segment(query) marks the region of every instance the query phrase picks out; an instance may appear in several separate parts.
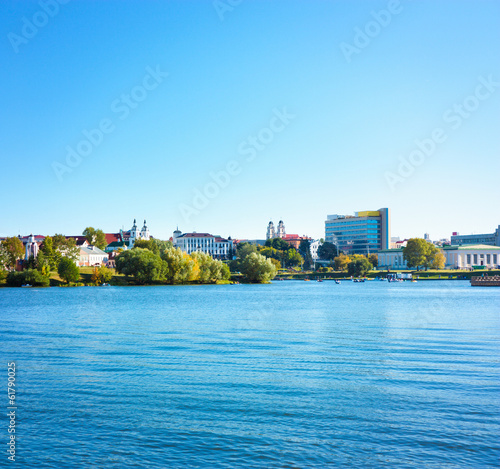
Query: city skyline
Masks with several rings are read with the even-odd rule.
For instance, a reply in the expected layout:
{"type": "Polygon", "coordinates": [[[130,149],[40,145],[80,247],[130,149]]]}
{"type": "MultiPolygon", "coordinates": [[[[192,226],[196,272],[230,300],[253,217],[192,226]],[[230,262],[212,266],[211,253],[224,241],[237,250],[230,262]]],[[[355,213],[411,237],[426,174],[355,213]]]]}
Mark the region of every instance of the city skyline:
{"type": "Polygon", "coordinates": [[[432,239],[450,238],[451,233],[490,233],[498,224],[499,162],[500,44],[498,33],[500,3],[492,1],[421,2],[377,1],[343,2],[243,2],[233,6],[225,2],[65,2],[48,1],[4,2],[0,5],[0,56],[4,65],[0,78],[5,94],[2,100],[0,153],[4,199],[0,211],[0,236],[64,233],[79,234],[87,225],[113,232],[137,217],[147,219],[155,236],[168,239],[177,225],[185,232],[204,231],[237,238],[263,238],[268,220],[284,220],[290,233],[324,238],[326,216],[391,207],[393,236],[408,238],[429,233],[432,239]],[[476,195],[487,192],[478,204],[476,195]]]}

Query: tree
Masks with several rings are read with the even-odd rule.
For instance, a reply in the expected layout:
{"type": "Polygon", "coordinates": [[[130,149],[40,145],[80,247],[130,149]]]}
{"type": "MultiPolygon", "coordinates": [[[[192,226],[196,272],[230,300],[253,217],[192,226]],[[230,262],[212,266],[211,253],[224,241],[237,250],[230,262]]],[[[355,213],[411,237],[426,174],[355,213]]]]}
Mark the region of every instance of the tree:
{"type": "Polygon", "coordinates": [[[272,247],[276,249],[281,251],[285,251],[291,248],[290,244],[287,243],[287,242],[280,238],[274,238],[266,240],[265,246],[268,247],[272,247]]]}
{"type": "Polygon", "coordinates": [[[75,238],[67,238],[61,234],[57,234],[52,237],[53,247],[55,254],[59,259],[63,256],[75,261],[77,260],[79,252],[79,248],[76,244],[75,238]]]}
{"type": "Polygon", "coordinates": [[[376,254],[370,254],[368,257],[368,259],[373,266],[374,267],[378,267],[378,255],[376,254]]]}
{"type": "Polygon", "coordinates": [[[102,285],[103,283],[107,283],[112,279],[113,275],[113,271],[104,265],[103,265],[99,267],[94,267],[94,270],[91,279],[92,283],[93,283],[97,285],[102,285]]]}
{"type": "Polygon", "coordinates": [[[147,284],[164,281],[168,270],[167,264],[158,256],[146,249],[139,248],[125,251],[116,256],[116,268],[117,272],[129,276],[133,276],[135,281],[140,284],[147,284]]]}
{"type": "Polygon", "coordinates": [[[106,249],[107,243],[105,233],[100,229],[95,229],[92,227],[87,227],[82,233],[86,238],[89,244],[97,247],[102,250],[106,249]]]}
{"type": "Polygon", "coordinates": [[[173,247],[172,243],[169,241],[165,241],[153,238],[149,240],[137,240],[134,244],[134,248],[142,248],[147,249],[151,251],[155,254],[160,255],[165,249],[173,247]]]}
{"type": "Polygon", "coordinates": [[[304,260],[303,267],[304,270],[308,270],[312,268],[313,262],[310,246],[310,241],[307,239],[301,241],[299,247],[298,251],[301,256],[302,256],[304,260]]]}
{"type": "Polygon", "coordinates": [[[328,242],[325,242],[318,247],[318,255],[319,259],[324,260],[334,260],[336,256],[337,258],[338,252],[337,246],[332,243],[328,242]]]}
{"type": "Polygon", "coordinates": [[[348,256],[342,253],[340,255],[334,258],[334,267],[336,271],[346,271],[351,260],[348,256]]]}
{"type": "Polygon", "coordinates": [[[352,261],[348,265],[348,274],[356,277],[363,276],[370,271],[373,267],[369,260],[364,256],[360,257],[362,258],[358,258],[352,261]]]}
{"type": "Polygon", "coordinates": [[[303,263],[303,259],[301,255],[293,248],[292,248],[287,251],[283,251],[286,264],[288,266],[295,266],[300,265],[303,263]]]}
{"type": "Polygon", "coordinates": [[[76,265],[71,259],[67,257],[63,257],[60,261],[58,267],[58,272],[59,276],[69,284],[71,282],[76,282],[79,280],[80,274],[79,268],[76,265]]]}
{"type": "Polygon", "coordinates": [[[443,269],[445,265],[446,259],[442,251],[432,244],[429,244],[430,248],[427,256],[427,260],[425,264],[425,268],[438,269],[443,269]]]}
{"type": "Polygon", "coordinates": [[[250,283],[266,283],[275,277],[277,272],[276,268],[270,260],[259,254],[255,253],[251,253],[242,261],[240,269],[250,283]]]}
{"type": "Polygon", "coordinates": [[[166,268],[166,273],[165,277],[167,282],[173,284],[185,283],[189,281],[193,281],[198,279],[200,274],[200,269],[197,260],[190,256],[179,248],[168,248],[161,254],[161,258],[165,262],[166,268]]]}
{"type": "Polygon", "coordinates": [[[257,253],[257,249],[255,245],[254,244],[246,243],[240,243],[238,246],[237,251],[238,257],[243,260],[246,257],[250,254],[255,253],[257,253]]]}
{"type": "Polygon", "coordinates": [[[432,268],[443,268],[444,266],[445,259],[440,250],[433,244],[421,238],[412,238],[407,242],[407,246],[403,250],[403,256],[409,268],[419,267],[432,268]]]}
{"type": "Polygon", "coordinates": [[[0,257],[2,263],[7,269],[11,269],[15,268],[18,259],[22,258],[25,252],[25,250],[22,241],[17,237],[8,237],[1,242],[0,247],[1,254],[0,257]]]}
{"type": "Polygon", "coordinates": [[[197,261],[199,272],[197,280],[201,283],[215,282],[222,279],[227,275],[226,270],[228,268],[222,261],[218,260],[212,258],[209,254],[201,252],[191,252],[191,257],[197,261]]]}
{"type": "Polygon", "coordinates": [[[50,284],[50,279],[37,270],[31,269],[27,269],[21,272],[12,271],[8,274],[7,279],[7,285],[14,287],[19,287],[23,285],[28,284],[35,287],[48,287],[50,284]]]}

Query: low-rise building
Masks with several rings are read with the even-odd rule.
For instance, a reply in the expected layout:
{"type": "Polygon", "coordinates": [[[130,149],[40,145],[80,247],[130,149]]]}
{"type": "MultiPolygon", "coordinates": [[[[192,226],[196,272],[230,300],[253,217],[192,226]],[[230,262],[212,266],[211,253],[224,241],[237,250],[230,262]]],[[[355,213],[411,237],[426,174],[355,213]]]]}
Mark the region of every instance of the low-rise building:
{"type": "Polygon", "coordinates": [[[177,229],[173,234],[172,242],[174,246],[189,254],[193,252],[198,251],[210,254],[214,259],[226,259],[230,258],[233,248],[233,243],[231,238],[223,238],[218,235],[214,235],[207,233],[197,233],[195,232],[182,234],[180,230],[177,229]]]}
{"type": "Polygon", "coordinates": [[[446,246],[441,249],[446,258],[445,266],[448,268],[465,269],[477,267],[494,268],[498,268],[500,264],[500,247],[488,245],[472,245],[468,246],[446,246]]]}
{"type": "Polygon", "coordinates": [[[321,245],[322,244],[320,240],[315,240],[310,242],[310,250],[311,256],[314,262],[315,261],[319,259],[318,253],[318,250],[321,245]]]}
{"type": "Polygon", "coordinates": [[[392,269],[396,270],[401,269],[407,269],[407,265],[404,259],[403,254],[403,249],[395,248],[397,249],[387,249],[378,251],[377,255],[378,259],[378,269],[392,269]]]}
{"type": "Polygon", "coordinates": [[[103,251],[95,246],[85,246],[80,248],[79,256],[76,263],[79,267],[86,266],[93,266],[106,264],[108,260],[108,254],[103,251]]]}

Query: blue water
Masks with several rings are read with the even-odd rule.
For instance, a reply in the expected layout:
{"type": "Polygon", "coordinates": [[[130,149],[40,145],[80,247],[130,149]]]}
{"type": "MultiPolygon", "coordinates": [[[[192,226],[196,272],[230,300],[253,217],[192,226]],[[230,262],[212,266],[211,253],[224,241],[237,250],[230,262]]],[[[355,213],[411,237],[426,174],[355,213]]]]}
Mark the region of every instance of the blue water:
{"type": "MultiPolygon", "coordinates": [[[[472,288],[465,280],[390,284],[386,282],[346,283],[285,281],[266,285],[0,289],[0,378],[7,384],[7,361],[17,363],[17,463],[10,463],[3,449],[0,466],[30,468],[251,468],[256,467],[289,468],[317,467],[480,468],[500,466],[500,288],[472,288]]],[[[7,394],[1,398],[5,443],[7,394]]]]}

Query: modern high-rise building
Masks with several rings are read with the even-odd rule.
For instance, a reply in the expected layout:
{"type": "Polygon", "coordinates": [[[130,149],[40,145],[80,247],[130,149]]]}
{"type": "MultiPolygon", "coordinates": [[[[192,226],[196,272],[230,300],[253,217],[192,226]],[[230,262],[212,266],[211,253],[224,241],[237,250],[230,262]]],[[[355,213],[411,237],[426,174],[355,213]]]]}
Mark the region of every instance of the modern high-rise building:
{"type": "Polygon", "coordinates": [[[328,215],[325,224],[325,241],[338,245],[339,250],[347,254],[371,254],[383,249],[389,249],[391,236],[390,227],[390,208],[382,208],[376,211],[365,211],[355,212],[355,216],[347,215],[328,215]]]}

